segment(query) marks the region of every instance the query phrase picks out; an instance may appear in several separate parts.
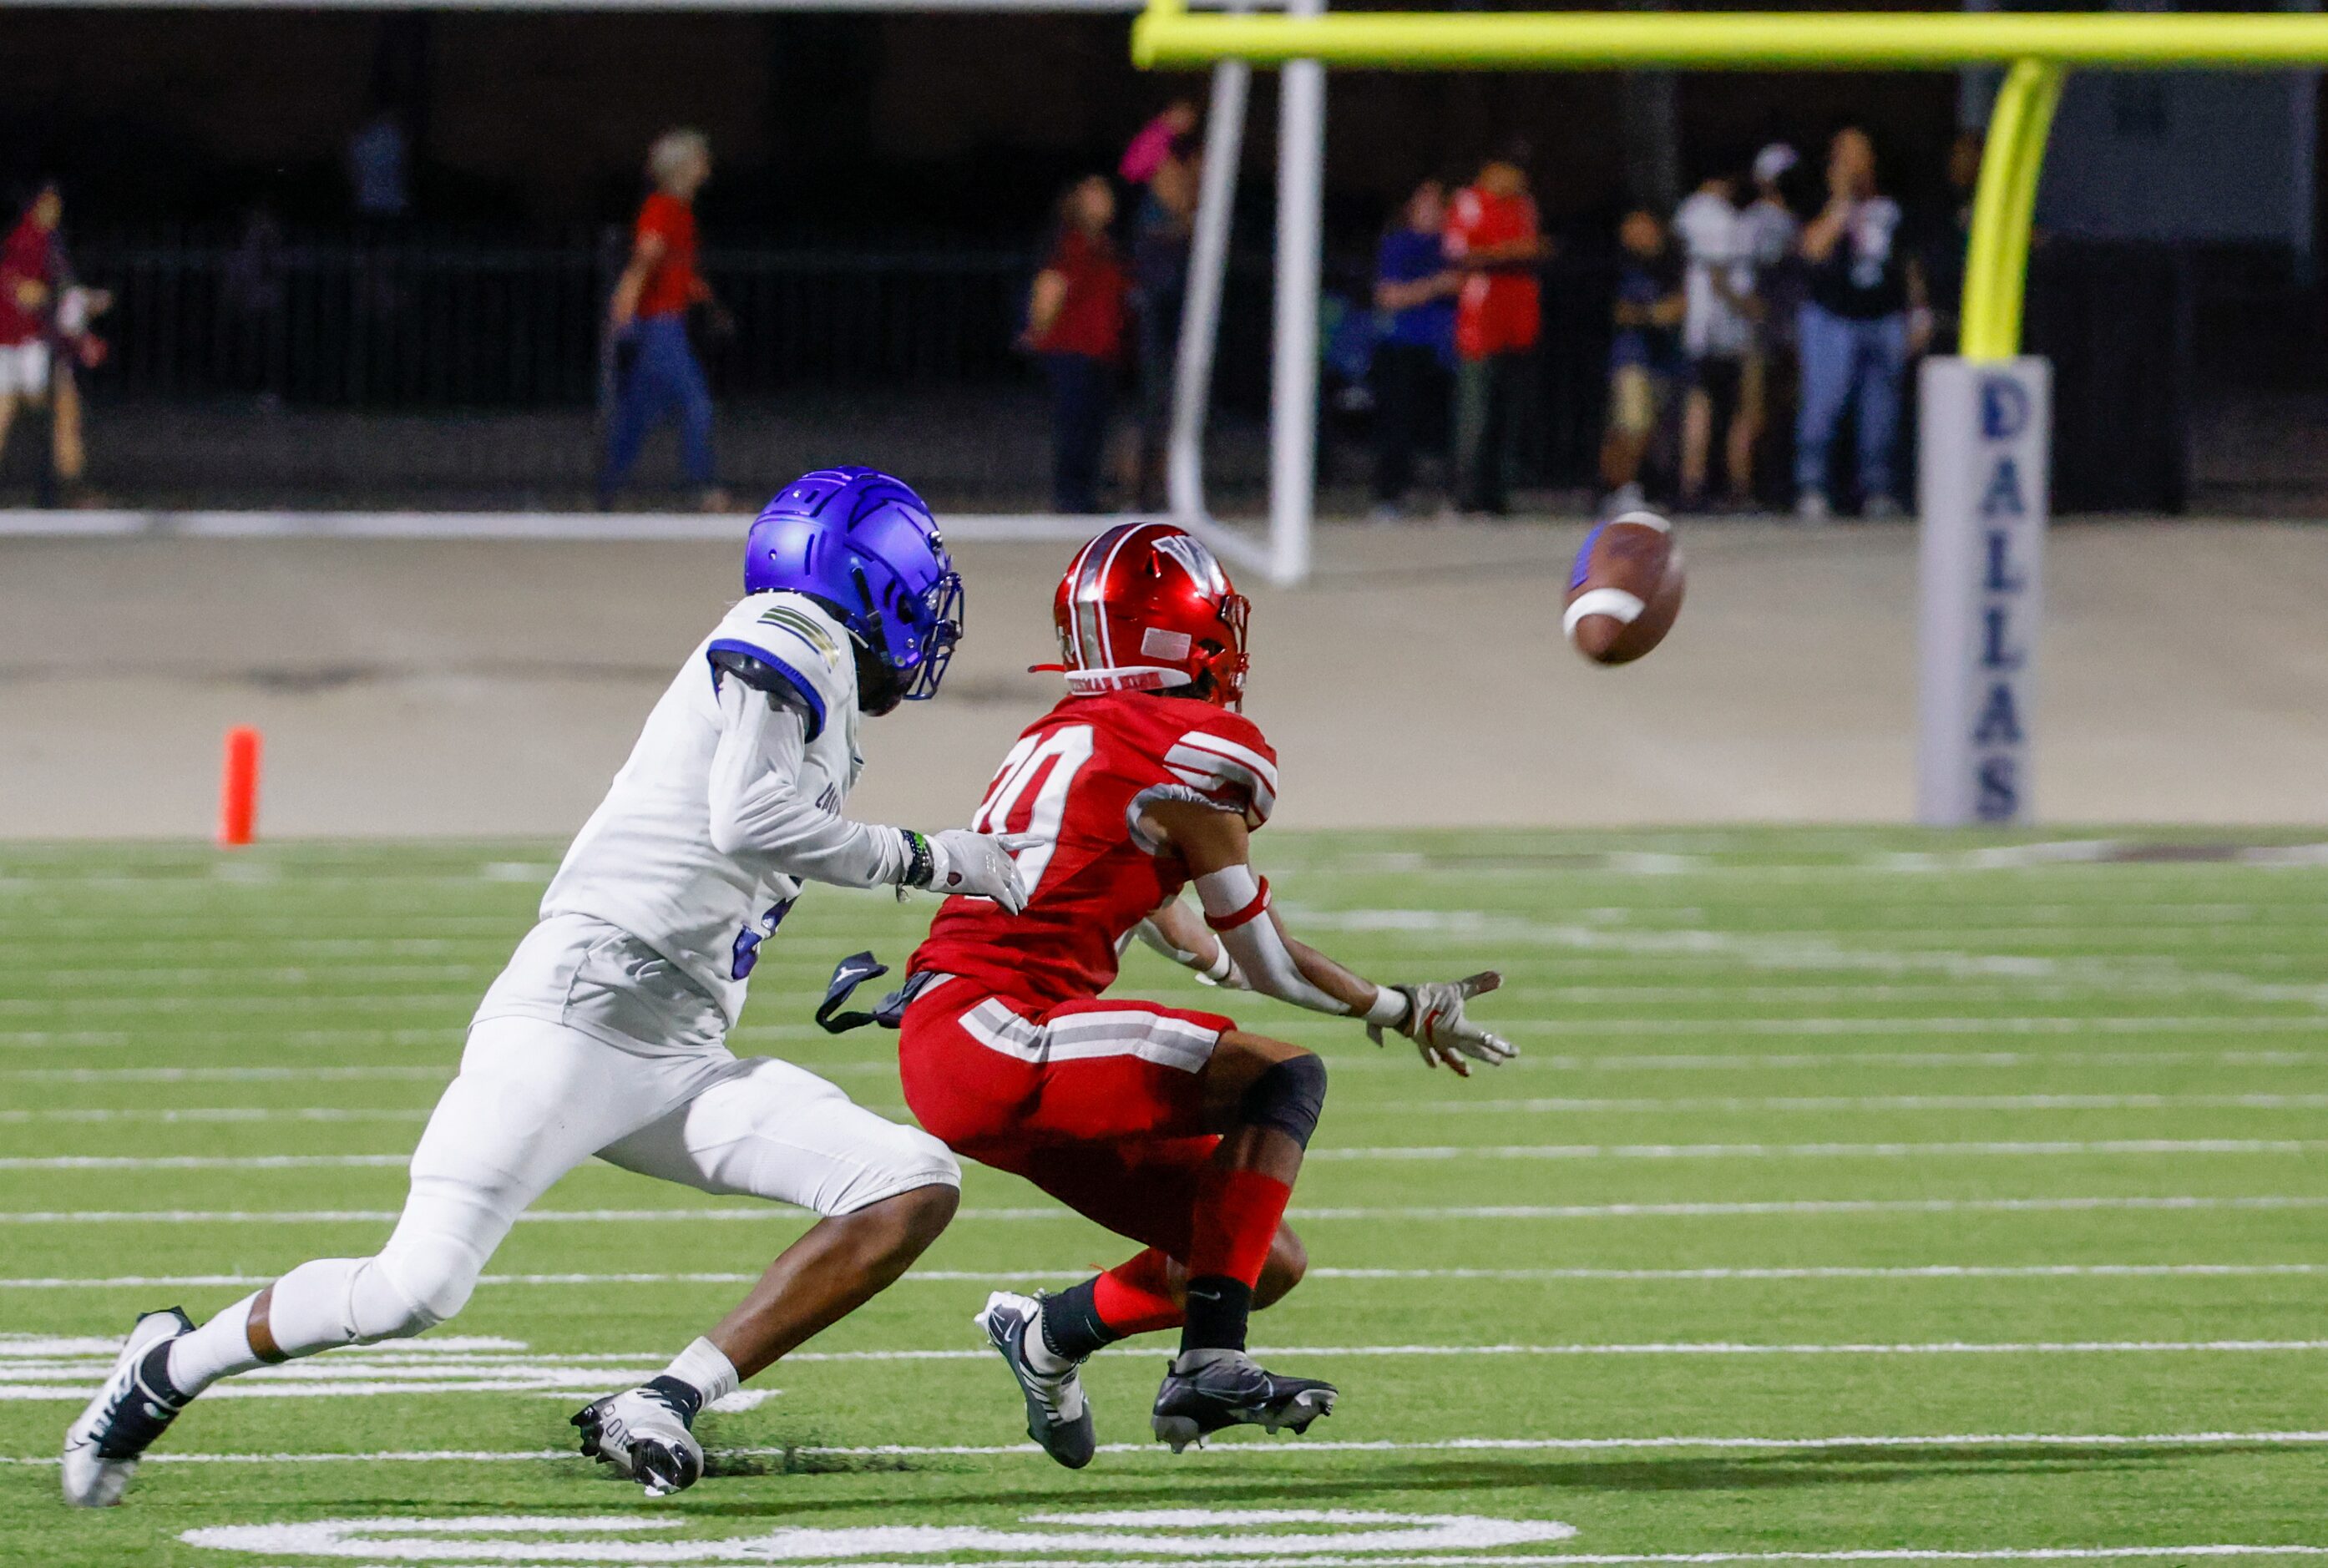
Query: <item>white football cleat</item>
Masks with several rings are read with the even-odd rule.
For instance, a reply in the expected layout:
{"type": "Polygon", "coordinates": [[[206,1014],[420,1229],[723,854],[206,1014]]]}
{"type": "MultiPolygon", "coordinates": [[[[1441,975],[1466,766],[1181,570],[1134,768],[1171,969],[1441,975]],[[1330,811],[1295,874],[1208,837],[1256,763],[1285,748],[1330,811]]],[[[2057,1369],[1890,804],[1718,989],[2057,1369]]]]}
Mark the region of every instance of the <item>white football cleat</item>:
{"type": "Polygon", "coordinates": [[[62,1451],[61,1478],[64,1498],[70,1506],[84,1507],[112,1507],[121,1500],[146,1450],[161,1435],[185,1404],[171,1394],[150,1386],[142,1375],[143,1365],[154,1347],[192,1331],[194,1326],[181,1308],[142,1314],[134,1324],[107,1382],[68,1430],[62,1451]]]}
{"type": "Polygon", "coordinates": [[[704,1474],[704,1455],[684,1413],[669,1397],[652,1386],[641,1386],[596,1401],[574,1416],[571,1422],[581,1430],[581,1451],[609,1465],[626,1477],[639,1481],[650,1498],[667,1496],[690,1487],[704,1474]]]}
{"type": "Polygon", "coordinates": [[[1080,1362],[1071,1363],[1062,1371],[1049,1375],[1035,1369],[1025,1348],[1029,1338],[1041,1335],[1041,1300],[1009,1291],[995,1291],[973,1320],[1001,1356],[1021,1388],[1026,1408],[1028,1435],[1057,1463],[1074,1469],[1088,1465],[1096,1452],[1094,1422],[1079,1379],[1080,1362]]]}

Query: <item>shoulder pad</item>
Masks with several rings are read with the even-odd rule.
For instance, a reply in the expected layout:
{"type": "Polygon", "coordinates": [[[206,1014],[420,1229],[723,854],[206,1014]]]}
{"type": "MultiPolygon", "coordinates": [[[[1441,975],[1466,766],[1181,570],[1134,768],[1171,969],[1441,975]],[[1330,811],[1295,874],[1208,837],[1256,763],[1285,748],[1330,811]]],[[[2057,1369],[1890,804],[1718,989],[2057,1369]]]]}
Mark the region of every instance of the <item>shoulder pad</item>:
{"type": "Polygon", "coordinates": [[[815,740],[833,711],[846,711],[855,701],[855,663],[843,634],[818,606],[795,594],[776,593],[750,596],[733,607],[715,632],[706,649],[715,689],[723,673],[731,673],[756,689],[801,704],[809,720],[808,739],[815,740]]]}
{"type": "Polygon", "coordinates": [[[1178,781],[1222,808],[1241,812],[1254,829],[1265,823],[1273,811],[1278,784],[1276,756],[1256,727],[1238,715],[1222,714],[1220,719],[1185,732],[1170,745],[1163,758],[1165,766],[1178,781]]]}

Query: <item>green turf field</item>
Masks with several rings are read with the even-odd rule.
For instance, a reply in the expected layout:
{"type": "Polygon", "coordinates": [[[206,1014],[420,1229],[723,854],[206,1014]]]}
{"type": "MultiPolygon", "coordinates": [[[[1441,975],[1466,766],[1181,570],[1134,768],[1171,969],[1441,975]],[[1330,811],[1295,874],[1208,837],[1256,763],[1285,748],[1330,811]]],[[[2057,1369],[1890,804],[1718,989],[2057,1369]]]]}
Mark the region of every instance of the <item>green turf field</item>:
{"type": "MultiPolygon", "coordinates": [[[[1867,831],[1265,837],[1288,924],[1375,976],[1429,980],[1498,965],[1510,983],[1482,1008],[1526,1054],[1467,1084],[1343,1025],[1242,998],[1244,1019],[1323,1049],[1336,1077],[1295,1209],[1314,1272],[1254,1333],[1272,1362],[1339,1383],[1341,1411],[1302,1440],[1229,1441],[1176,1459],[1143,1441],[1163,1337],[1100,1357],[1090,1375],[1106,1453],[1071,1475],[1021,1444],[1018,1396],[968,1325],[991,1285],[1056,1282],[1128,1251],[1012,1179],[972,1170],[962,1216],[914,1276],[765,1377],[761,1403],[705,1420],[715,1477],[659,1505],[560,1451],[582,1400],[648,1374],[717,1316],[803,1219],[587,1167],[520,1225],[465,1316],[422,1340],[314,1359],[222,1387],[183,1417],[120,1510],[70,1514],[56,1499],[56,1443],[135,1310],[178,1301],[201,1317],[302,1259],[376,1248],[402,1196],[403,1164],[478,996],[527,925],[553,850],[542,846],[0,849],[0,1564],[293,1568],[341,1564],[1101,1563],[1450,1564],[1964,1554],[1995,1560],[2328,1553],[2328,863],[2295,835],[2074,846],[1867,831]]],[[[764,954],[738,1050],[786,1055],[898,1113],[888,1036],[822,1037],[806,1020],[833,959],[866,945],[899,958],[929,907],[817,890],[764,954]]],[[[1141,952],[1126,985],[1192,1006],[1220,1002],[1141,952]]]]}

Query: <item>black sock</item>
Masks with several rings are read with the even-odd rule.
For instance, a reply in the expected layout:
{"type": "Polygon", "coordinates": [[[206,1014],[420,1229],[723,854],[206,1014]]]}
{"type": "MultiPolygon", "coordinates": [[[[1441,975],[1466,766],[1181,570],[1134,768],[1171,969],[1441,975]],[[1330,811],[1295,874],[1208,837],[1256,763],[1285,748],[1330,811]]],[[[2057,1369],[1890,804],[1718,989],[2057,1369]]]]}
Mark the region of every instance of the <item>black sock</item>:
{"type": "Polygon", "coordinates": [[[1181,1346],[1182,1353],[1198,1349],[1220,1348],[1242,1351],[1245,1348],[1247,1323],[1252,1308],[1253,1288],[1230,1277],[1215,1275],[1192,1279],[1188,1283],[1181,1346]]]}
{"type": "Polygon", "coordinates": [[[165,1339],[153,1346],[141,1360],[138,1378],[147,1391],[173,1408],[186,1404],[187,1396],[178,1390],[169,1377],[168,1366],[171,1340],[165,1339]]]}
{"type": "Polygon", "coordinates": [[[645,1386],[662,1394],[679,1408],[682,1419],[690,1428],[704,1402],[701,1391],[682,1380],[664,1374],[652,1378],[645,1386]]]}
{"type": "Polygon", "coordinates": [[[1039,1325],[1044,1342],[1054,1354],[1078,1362],[1120,1337],[1101,1319],[1096,1305],[1096,1279],[1088,1280],[1042,1300],[1039,1325]]]}

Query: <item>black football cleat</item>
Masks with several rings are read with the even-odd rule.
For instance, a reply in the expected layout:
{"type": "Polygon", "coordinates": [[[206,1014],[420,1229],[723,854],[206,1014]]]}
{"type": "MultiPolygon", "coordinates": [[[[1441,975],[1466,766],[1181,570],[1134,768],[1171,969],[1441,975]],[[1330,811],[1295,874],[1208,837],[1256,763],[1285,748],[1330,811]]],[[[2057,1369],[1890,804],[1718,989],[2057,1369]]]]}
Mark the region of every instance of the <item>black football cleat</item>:
{"type": "Polygon", "coordinates": [[[168,1389],[164,1376],[159,1388],[146,1374],[146,1360],[156,1349],[195,1328],[181,1308],[142,1314],[134,1324],[107,1382],[68,1430],[61,1460],[62,1489],[68,1505],[83,1507],[109,1507],[120,1502],[144,1453],[174,1419],[185,1403],[168,1389]]]}
{"type": "Polygon", "coordinates": [[[1037,1372],[1028,1362],[1024,1347],[1028,1336],[1042,1333],[1040,1300],[1010,1292],[996,1291],[974,1319],[1009,1368],[1025,1397],[1028,1435],[1061,1466],[1078,1469],[1089,1465],[1096,1451],[1094,1421],[1079,1379],[1079,1362],[1056,1376],[1037,1372]]]}
{"type": "Polygon", "coordinates": [[[601,1398],[575,1414],[570,1421],[581,1432],[580,1451],[640,1483],[649,1498],[668,1496],[693,1485],[704,1473],[704,1455],[683,1408],[651,1385],[601,1398]]]}
{"type": "Polygon", "coordinates": [[[1272,1434],[1283,1428],[1302,1434],[1316,1419],[1331,1413],[1339,1392],[1328,1383],[1271,1374],[1241,1351],[1203,1350],[1185,1353],[1171,1363],[1155,1402],[1151,1422],[1155,1436],[1178,1452],[1216,1432],[1234,1425],[1258,1425],[1272,1434]]]}

